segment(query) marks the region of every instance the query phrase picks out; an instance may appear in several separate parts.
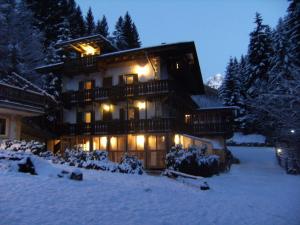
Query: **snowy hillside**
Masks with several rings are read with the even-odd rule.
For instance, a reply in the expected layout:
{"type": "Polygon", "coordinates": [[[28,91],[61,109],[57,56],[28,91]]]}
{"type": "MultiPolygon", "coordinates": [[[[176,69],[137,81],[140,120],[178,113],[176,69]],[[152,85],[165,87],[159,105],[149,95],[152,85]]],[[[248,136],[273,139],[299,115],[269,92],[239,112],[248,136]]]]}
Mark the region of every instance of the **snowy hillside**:
{"type": "Polygon", "coordinates": [[[217,74],[209,78],[206,84],[210,87],[216,89],[218,89],[221,85],[224,79],[223,75],[219,74],[217,74]]]}
{"type": "Polygon", "coordinates": [[[234,165],[229,173],[203,179],[199,181],[185,179],[177,180],[159,176],[139,175],[132,175],[81,169],[83,173],[83,181],[75,181],[51,176],[57,168],[72,169],[66,166],[58,165],[43,164],[40,160],[36,166],[42,173],[36,176],[14,172],[9,172],[0,167],[0,210],[1,224],[9,225],[38,224],[49,225],[62,224],[66,225],[129,224],[168,224],[172,225],[181,224],[201,224],[205,225],[214,224],[235,224],[298,225],[300,220],[300,188],[300,177],[288,175],[276,164],[273,148],[259,148],[231,147],[232,152],[241,160],[241,165],[234,165]],[[211,189],[206,191],[200,191],[199,185],[203,180],[207,181],[211,189]]]}

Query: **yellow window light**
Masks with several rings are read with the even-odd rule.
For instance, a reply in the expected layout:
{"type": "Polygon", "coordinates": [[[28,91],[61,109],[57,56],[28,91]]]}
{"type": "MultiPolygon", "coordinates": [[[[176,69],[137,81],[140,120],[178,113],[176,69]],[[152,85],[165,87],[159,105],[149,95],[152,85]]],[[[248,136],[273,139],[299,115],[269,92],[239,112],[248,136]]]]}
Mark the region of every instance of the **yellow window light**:
{"type": "Polygon", "coordinates": [[[174,139],[175,145],[181,144],[180,143],[180,137],[177,133],[174,137],[174,139]]]}
{"type": "Polygon", "coordinates": [[[103,104],[103,106],[102,106],[104,111],[108,111],[107,112],[111,110],[112,108],[112,106],[108,104],[103,104]]]}
{"type": "Polygon", "coordinates": [[[145,139],[144,135],[137,135],[136,139],[137,143],[137,147],[142,149],[143,147],[144,149],[144,145],[145,139]]]}
{"type": "Polygon", "coordinates": [[[146,107],[146,103],[143,101],[139,102],[138,101],[137,105],[140,110],[143,109],[147,108],[146,107]]]}
{"type": "Polygon", "coordinates": [[[102,136],[104,137],[100,137],[100,149],[102,150],[106,150],[107,148],[107,143],[108,141],[106,136],[102,136]]]}
{"type": "Polygon", "coordinates": [[[110,146],[112,150],[116,150],[117,148],[117,137],[111,137],[110,140],[110,146]]]}

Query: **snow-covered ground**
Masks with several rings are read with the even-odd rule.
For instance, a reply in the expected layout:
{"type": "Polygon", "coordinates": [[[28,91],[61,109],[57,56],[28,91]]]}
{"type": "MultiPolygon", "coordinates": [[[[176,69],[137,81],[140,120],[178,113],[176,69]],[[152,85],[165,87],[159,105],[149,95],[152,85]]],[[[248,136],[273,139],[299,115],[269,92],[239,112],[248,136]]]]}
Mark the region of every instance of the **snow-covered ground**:
{"type": "Polygon", "coordinates": [[[241,160],[241,165],[233,165],[232,170],[228,173],[210,178],[205,178],[211,188],[207,191],[201,191],[197,186],[204,181],[184,180],[177,181],[165,177],[144,175],[132,175],[86,170],[82,170],[84,174],[84,181],[77,181],[47,176],[47,170],[54,171],[46,166],[40,165],[42,173],[36,176],[12,172],[0,172],[0,225],[62,225],[81,225],[146,224],[154,224],[173,225],[177,224],[228,225],[234,224],[239,225],[247,224],[252,225],[260,224],[265,225],[300,225],[300,176],[287,175],[276,163],[273,148],[231,147],[232,152],[241,160]]]}

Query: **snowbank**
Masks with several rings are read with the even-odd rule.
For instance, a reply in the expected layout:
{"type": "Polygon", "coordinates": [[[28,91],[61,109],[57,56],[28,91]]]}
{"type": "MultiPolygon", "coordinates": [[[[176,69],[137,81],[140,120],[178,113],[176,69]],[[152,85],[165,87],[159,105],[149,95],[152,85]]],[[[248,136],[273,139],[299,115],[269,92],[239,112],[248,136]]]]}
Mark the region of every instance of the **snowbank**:
{"type": "Polygon", "coordinates": [[[265,145],[266,143],[266,137],[262,135],[258,134],[250,134],[246,135],[240,132],[235,132],[233,137],[232,138],[227,140],[227,144],[232,145],[265,145]]]}

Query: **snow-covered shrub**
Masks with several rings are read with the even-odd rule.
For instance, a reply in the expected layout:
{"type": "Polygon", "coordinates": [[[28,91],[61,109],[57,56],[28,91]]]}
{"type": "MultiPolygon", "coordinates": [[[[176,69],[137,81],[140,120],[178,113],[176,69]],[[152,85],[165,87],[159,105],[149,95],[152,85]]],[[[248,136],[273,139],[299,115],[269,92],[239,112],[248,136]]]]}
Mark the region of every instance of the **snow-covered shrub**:
{"type": "Polygon", "coordinates": [[[215,155],[206,155],[204,154],[206,147],[204,146],[200,148],[194,147],[189,147],[188,149],[184,149],[179,145],[172,148],[166,156],[166,165],[167,169],[173,170],[193,175],[197,176],[201,176],[208,177],[218,173],[220,170],[220,165],[219,156],[215,155]]]}
{"type": "Polygon", "coordinates": [[[118,172],[122,173],[135,174],[143,174],[143,168],[142,164],[140,160],[138,160],[136,156],[130,156],[126,154],[124,154],[121,161],[118,166],[118,172]]]}
{"type": "Polygon", "coordinates": [[[29,152],[35,155],[42,156],[49,156],[53,154],[47,150],[45,144],[37,141],[31,140],[33,141],[21,141],[15,140],[5,139],[0,141],[0,149],[5,150],[13,151],[18,152],[29,152]]]}

